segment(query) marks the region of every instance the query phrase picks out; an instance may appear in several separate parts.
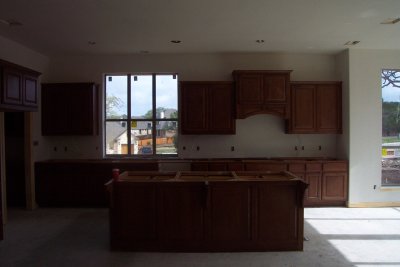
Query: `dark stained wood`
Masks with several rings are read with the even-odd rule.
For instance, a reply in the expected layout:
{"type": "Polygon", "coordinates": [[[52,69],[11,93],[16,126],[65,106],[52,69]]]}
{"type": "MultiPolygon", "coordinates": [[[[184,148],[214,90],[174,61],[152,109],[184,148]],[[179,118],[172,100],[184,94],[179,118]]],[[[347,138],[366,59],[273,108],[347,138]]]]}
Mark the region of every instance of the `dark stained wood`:
{"type": "MultiPolygon", "coordinates": [[[[262,172],[266,176],[270,175],[271,179],[236,179],[234,174],[230,177],[235,180],[215,181],[206,179],[222,172],[206,172],[202,173],[205,180],[183,180],[198,173],[177,174],[170,180],[153,180],[152,178],[135,178],[135,173],[140,177],[144,174],[130,171],[121,181],[109,181],[106,186],[110,196],[110,220],[111,248],[119,250],[152,251],[257,251],[288,250],[303,250],[303,197],[306,184],[300,179],[292,179],[292,175],[285,173],[272,173],[262,172]],[[145,220],[150,220],[149,225],[145,225],[145,220]],[[132,209],[130,203],[137,202],[132,209]],[[143,232],[139,232],[141,227],[145,227],[143,232]],[[126,191],[120,191],[124,186],[126,191]],[[153,208],[156,200],[157,207],[153,208]],[[120,220],[127,220],[123,224],[120,220]],[[114,230],[113,227],[122,227],[114,230]]],[[[246,171],[236,174],[245,177],[246,171]]]]}
{"type": "Polygon", "coordinates": [[[127,170],[148,171],[158,171],[158,163],[155,161],[120,161],[114,162],[111,160],[94,160],[90,161],[80,160],[54,160],[52,161],[35,162],[35,169],[36,195],[36,200],[39,206],[66,207],[98,207],[105,206],[107,202],[104,190],[104,185],[112,176],[112,169],[117,168],[122,172],[127,170]]]}
{"type": "Polygon", "coordinates": [[[0,75],[1,79],[0,86],[0,111],[37,111],[38,104],[37,100],[38,88],[37,81],[40,73],[6,61],[0,60],[0,75]]]}
{"type": "Polygon", "coordinates": [[[285,171],[287,170],[287,163],[283,162],[273,161],[254,161],[252,162],[245,162],[245,170],[248,171],[270,171],[274,172],[285,171]]]}
{"type": "Polygon", "coordinates": [[[287,122],[286,133],[342,133],[342,110],[341,82],[291,82],[291,116],[287,122]]]}
{"type": "Polygon", "coordinates": [[[182,134],[234,134],[235,132],[233,84],[232,82],[206,82],[202,81],[198,82],[194,81],[185,81],[180,83],[180,102],[181,107],[180,112],[182,120],[181,123],[181,130],[182,134]]]}
{"type": "Polygon", "coordinates": [[[319,201],[321,200],[321,173],[317,172],[313,173],[307,173],[305,176],[305,180],[309,185],[309,186],[306,191],[306,203],[310,202],[319,201]]]}
{"type": "Polygon", "coordinates": [[[342,129],[341,124],[341,88],[341,82],[336,84],[322,84],[317,86],[316,95],[316,125],[318,132],[323,133],[341,133],[342,129]]]}
{"type": "Polygon", "coordinates": [[[211,250],[237,250],[242,247],[251,240],[251,193],[250,188],[247,184],[235,183],[235,184],[223,182],[210,182],[209,189],[208,221],[208,228],[207,236],[210,242],[211,250]]]}
{"type": "Polygon", "coordinates": [[[322,177],[322,200],[334,200],[343,201],[347,200],[347,174],[342,172],[336,172],[338,173],[331,172],[329,173],[324,173],[322,177]]]}
{"type": "Polygon", "coordinates": [[[241,119],[258,114],[270,114],[280,116],[284,118],[288,118],[290,108],[289,104],[290,100],[290,91],[289,89],[290,71],[272,71],[242,70],[236,70],[232,72],[236,83],[236,117],[241,119]]]}
{"type": "Polygon", "coordinates": [[[306,133],[314,131],[316,127],[315,104],[315,93],[314,86],[306,85],[292,85],[291,98],[291,116],[290,120],[292,129],[295,129],[297,133],[304,132],[306,133]]]}
{"type": "Polygon", "coordinates": [[[23,98],[22,87],[22,73],[15,69],[5,68],[3,70],[3,97],[2,101],[4,104],[17,105],[22,105],[23,98]]]}
{"type": "Polygon", "coordinates": [[[177,250],[182,247],[186,247],[190,250],[200,249],[205,239],[204,219],[204,215],[206,203],[206,190],[203,182],[197,182],[189,183],[181,182],[183,183],[164,184],[159,187],[158,200],[158,215],[157,220],[162,247],[168,247],[172,250],[177,250]]]}
{"type": "Polygon", "coordinates": [[[122,249],[132,247],[136,249],[150,247],[158,237],[157,230],[157,203],[156,188],[154,184],[144,183],[115,183],[113,189],[113,195],[115,196],[112,200],[110,212],[110,239],[111,247],[117,249],[122,249]],[[134,243],[130,242],[135,239],[134,243]]]}
{"type": "Polygon", "coordinates": [[[98,109],[98,87],[93,83],[51,83],[47,84],[42,84],[42,134],[51,136],[52,135],[98,135],[98,122],[99,118],[98,109]]]}
{"type": "Polygon", "coordinates": [[[255,206],[257,219],[253,221],[255,223],[254,227],[256,232],[257,240],[260,244],[260,245],[266,249],[274,248],[276,250],[284,249],[290,247],[294,250],[302,250],[303,246],[302,238],[303,236],[303,213],[303,209],[298,206],[298,201],[303,197],[303,191],[298,189],[295,185],[284,183],[278,184],[275,186],[271,186],[267,183],[263,183],[256,187],[257,192],[256,197],[257,204],[255,206]]]}

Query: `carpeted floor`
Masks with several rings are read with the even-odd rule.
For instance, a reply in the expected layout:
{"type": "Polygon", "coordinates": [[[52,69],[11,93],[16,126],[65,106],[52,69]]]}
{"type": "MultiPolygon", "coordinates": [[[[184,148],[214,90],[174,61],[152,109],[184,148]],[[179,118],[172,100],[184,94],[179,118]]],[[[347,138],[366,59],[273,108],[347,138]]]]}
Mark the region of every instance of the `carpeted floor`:
{"type": "Polygon", "coordinates": [[[66,266],[76,267],[83,266],[94,266],[98,267],[107,266],[117,267],[122,266],[166,266],[170,267],[187,266],[202,266],[206,267],[221,266],[233,267],[238,266],[252,267],[263,266],[305,266],[309,267],[318,266],[358,266],[362,267],[371,266],[400,266],[400,208],[377,208],[373,209],[339,208],[311,208],[305,209],[305,236],[310,240],[304,242],[304,252],[203,253],[147,253],[125,252],[110,252],[108,245],[108,209],[47,209],[41,208],[34,211],[13,209],[8,212],[9,220],[5,228],[5,240],[0,241],[0,267],[17,266],[25,267],[34,266],[42,267],[49,266],[61,267],[66,266]]]}

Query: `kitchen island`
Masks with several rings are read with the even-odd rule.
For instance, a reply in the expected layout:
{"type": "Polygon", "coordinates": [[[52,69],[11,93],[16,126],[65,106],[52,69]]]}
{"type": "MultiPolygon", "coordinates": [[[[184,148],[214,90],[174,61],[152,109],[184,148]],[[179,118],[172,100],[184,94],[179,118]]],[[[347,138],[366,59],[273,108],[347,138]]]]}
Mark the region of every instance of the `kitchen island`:
{"type": "Polygon", "coordinates": [[[288,172],[240,172],[135,172],[125,172],[117,179],[111,181],[106,184],[110,206],[110,244],[112,250],[209,252],[224,251],[286,251],[303,249],[303,226],[304,222],[303,207],[304,194],[307,183],[288,172]]]}

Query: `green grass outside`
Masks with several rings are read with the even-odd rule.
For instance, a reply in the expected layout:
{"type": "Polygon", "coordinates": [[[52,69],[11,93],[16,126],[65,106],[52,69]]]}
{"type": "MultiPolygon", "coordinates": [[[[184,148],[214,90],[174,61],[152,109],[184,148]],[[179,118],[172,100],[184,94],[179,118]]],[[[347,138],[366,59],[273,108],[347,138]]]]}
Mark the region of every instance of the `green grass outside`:
{"type": "Polygon", "coordinates": [[[389,136],[387,137],[382,137],[382,143],[389,143],[400,142],[400,138],[397,136],[389,136]]]}

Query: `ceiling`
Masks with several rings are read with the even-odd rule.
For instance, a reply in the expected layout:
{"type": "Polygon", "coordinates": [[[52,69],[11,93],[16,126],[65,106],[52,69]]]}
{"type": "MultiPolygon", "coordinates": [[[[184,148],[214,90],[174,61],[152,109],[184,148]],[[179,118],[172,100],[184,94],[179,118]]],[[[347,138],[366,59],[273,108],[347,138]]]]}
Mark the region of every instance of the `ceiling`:
{"type": "Polygon", "coordinates": [[[0,22],[0,36],[13,40],[46,55],[69,54],[88,54],[183,53],[221,53],[254,52],[317,53],[336,53],[347,48],[344,44],[349,41],[361,41],[352,47],[374,49],[400,49],[400,24],[380,24],[388,18],[400,18],[400,0],[214,0],[67,0],[0,0],[0,19],[20,22],[22,26],[12,26],[0,22]],[[180,40],[182,43],[171,43],[171,40],[180,40]],[[255,40],[264,40],[261,44],[255,40]]]}

